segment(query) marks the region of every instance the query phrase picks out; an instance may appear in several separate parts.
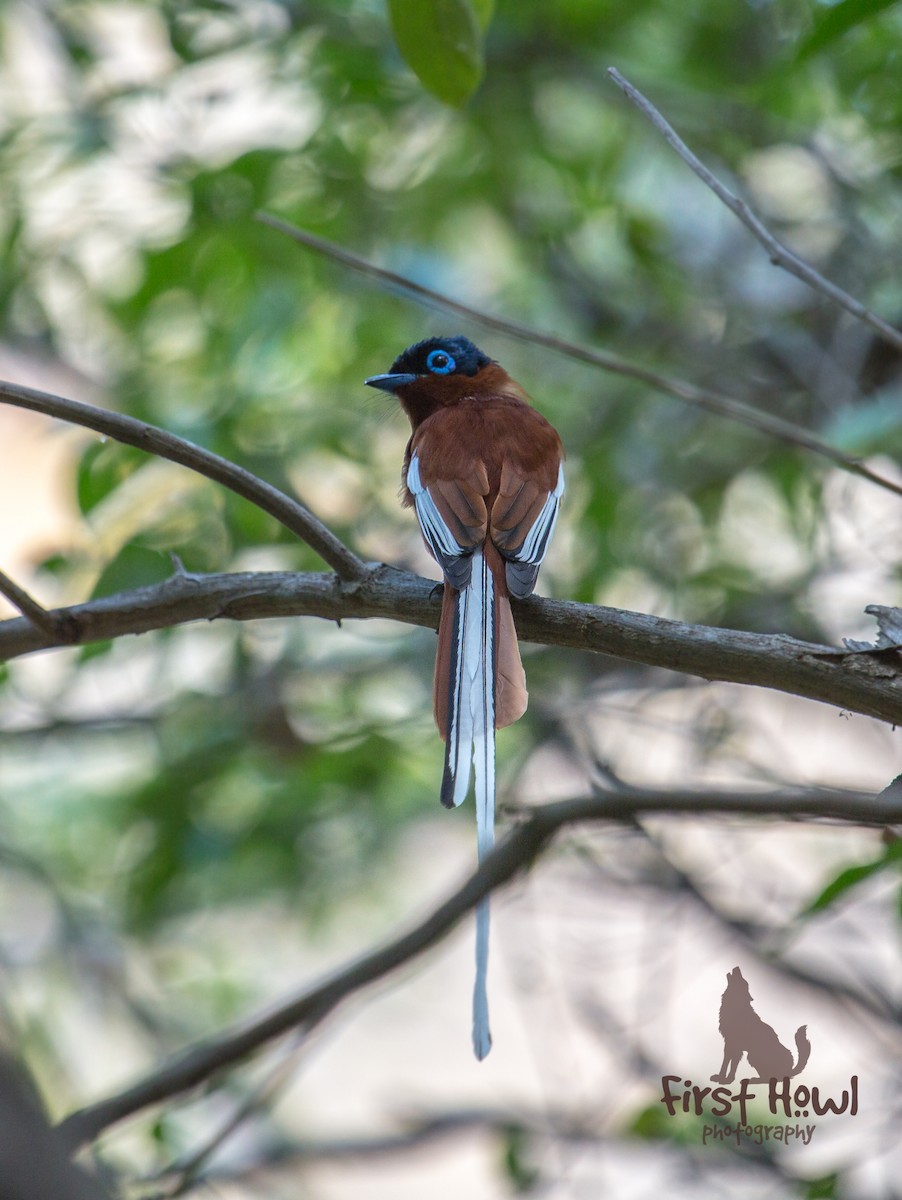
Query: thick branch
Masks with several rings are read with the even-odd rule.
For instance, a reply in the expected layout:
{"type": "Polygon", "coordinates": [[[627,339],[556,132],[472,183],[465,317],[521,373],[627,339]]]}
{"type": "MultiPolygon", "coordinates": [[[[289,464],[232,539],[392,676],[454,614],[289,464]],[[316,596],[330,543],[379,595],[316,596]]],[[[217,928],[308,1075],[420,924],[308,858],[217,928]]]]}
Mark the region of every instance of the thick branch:
{"type": "Polygon", "coordinates": [[[886,322],[845,291],[827,279],[776,239],[745,202],[718,180],[686,145],[667,121],[648,99],[615,68],[608,68],[607,73],[633,104],[649,119],[675,151],[692,170],[739,219],[768,252],[771,262],[784,269],[876,331],[886,341],[902,352],[902,333],[886,322]]]}
{"type": "Polygon", "coordinates": [[[481,899],[531,865],[561,827],[588,821],[633,821],[638,815],[657,813],[730,813],[743,815],[829,818],[882,825],[902,821],[902,804],[848,793],[766,794],[642,793],[638,795],[629,792],[554,803],[534,809],[483,861],[478,870],[424,920],[383,947],[364,955],[313,987],[234,1030],[196,1045],[125,1091],[70,1115],[59,1126],[60,1133],[73,1148],[96,1138],[105,1129],[131,1115],[195,1087],[226,1067],[232,1066],[266,1043],[294,1028],[312,1029],[349,997],[392,972],[443,939],[481,899]]]}
{"type": "MultiPolygon", "coordinates": [[[[902,661],[895,650],[852,653],[775,634],[757,634],[696,625],[611,608],[533,597],[514,604],[518,633],[524,640],[603,653],[651,667],[661,667],[710,680],[768,687],[894,723],[902,723],[902,661]]],[[[351,618],[386,618],[436,629],[440,606],[434,582],[385,566],[372,568],[367,578],[346,584],[326,574],[260,573],[176,576],[162,584],[55,611],[53,617],[65,621],[75,641],[89,643],[200,620],[315,616],[336,621],[351,618]]],[[[52,647],[55,643],[22,618],[0,622],[0,661],[52,647]]]]}
{"type": "Polygon", "coordinates": [[[127,416],[4,381],[0,381],[0,402],[42,413],[94,430],[115,440],[184,466],[226,487],[268,513],[317,552],[342,578],[351,580],[363,577],[367,570],[366,565],[355,555],[303,505],[241,467],[172,433],[127,416]]]}
{"type": "Polygon", "coordinates": [[[54,642],[66,639],[67,633],[62,622],[36,601],[29,593],[3,572],[0,570],[0,592],[35,628],[54,642]]]}
{"type": "Polygon", "coordinates": [[[397,273],[381,268],[343,248],[298,228],[272,215],[262,212],[257,214],[260,221],[287,235],[299,243],[391,287],[405,292],[431,306],[451,312],[533,345],[539,345],[567,357],[640,382],[710,413],[742,424],[779,441],[819,455],[842,468],[902,496],[902,485],[874,471],[858,459],[845,454],[801,427],[720,392],[698,387],[686,381],[663,375],[617,356],[580,345],[506,318],[499,317],[460,302],[397,273]]]}

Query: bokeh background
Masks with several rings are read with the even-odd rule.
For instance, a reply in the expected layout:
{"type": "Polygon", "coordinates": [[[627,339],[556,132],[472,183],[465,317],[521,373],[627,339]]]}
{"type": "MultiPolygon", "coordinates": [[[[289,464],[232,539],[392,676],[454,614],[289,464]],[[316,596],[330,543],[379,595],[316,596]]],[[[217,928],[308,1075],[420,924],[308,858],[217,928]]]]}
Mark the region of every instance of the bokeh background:
{"type": "MultiPolygon", "coordinates": [[[[717,390],[792,421],[900,481],[902,365],[898,351],[769,262],[765,253],[604,76],[615,65],[648,94],[700,156],[794,249],[897,326],[902,322],[902,5],[850,0],[499,0],[484,33],[484,79],[463,108],[436,99],[402,59],[382,0],[8,1],[0,11],[0,372],[9,379],[142,417],[223,454],[306,501],[360,556],[436,574],[397,495],[407,425],[391,400],[361,386],[417,338],[462,331],[500,360],[559,429],[569,452],[567,499],[540,591],[699,622],[828,642],[873,635],[865,604],[899,602],[900,498],[822,460],[639,384],[418,306],[254,221],[261,208],[459,299],[717,390]]],[[[492,991],[495,1050],[481,1067],[469,1055],[470,928],[343,1010],[304,1044],[282,1043],[205,1091],[111,1130],[94,1151],[115,1194],[250,1197],[595,1196],[894,1197],[900,1172],[899,862],[874,830],[757,820],[664,818],[573,831],[495,902],[492,991]],[[810,1146],[702,1145],[700,1121],[667,1119],[658,1100],[662,1073],[705,1083],[721,1063],[716,1014],[727,971],[740,963],[761,1014],[787,1044],[804,1021],[814,1048],[807,1078],[836,1093],[860,1076],[860,1115],[820,1119],[810,1146]],[[808,912],[832,879],[856,884],[808,912]]],[[[430,719],[432,632],[386,622],[295,621],[191,626],[0,665],[0,1018],[55,1118],[123,1086],[180,1048],[274,1002],[428,911],[473,865],[472,810],[438,810],[441,749],[430,719]]],[[[531,711],[498,739],[502,798],[522,804],[584,794],[589,787],[777,789],[816,785],[880,791],[900,770],[899,736],[885,725],[764,690],[709,684],[570,650],[524,647],[531,711]]],[[[166,579],[176,553],[189,571],[323,569],[315,555],[250,505],[176,466],[17,410],[0,408],[0,566],[50,606],[166,579]]],[[[449,45],[438,35],[416,65],[433,86],[449,45]]]]}

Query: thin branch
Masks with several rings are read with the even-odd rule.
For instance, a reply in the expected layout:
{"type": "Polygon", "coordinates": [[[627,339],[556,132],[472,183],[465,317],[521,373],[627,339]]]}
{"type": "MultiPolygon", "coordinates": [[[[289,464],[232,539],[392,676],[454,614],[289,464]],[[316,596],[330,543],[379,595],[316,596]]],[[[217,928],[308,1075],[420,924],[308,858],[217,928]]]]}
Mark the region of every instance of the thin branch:
{"type": "Polygon", "coordinates": [[[634,821],[640,814],[728,814],[828,819],[882,825],[902,821],[902,802],[887,804],[866,796],[822,792],[795,794],[665,792],[659,795],[628,792],[553,803],[533,809],[484,860],[478,870],[422,921],[384,946],[366,954],[281,1005],[231,1031],[196,1044],[125,1091],[70,1114],[59,1126],[60,1135],[74,1148],[94,1139],[104,1130],[135,1113],[190,1090],[292,1029],[311,1030],[348,998],[398,969],[443,939],[482,898],[533,864],[560,828],[588,821],[634,821]]]}
{"type": "MultiPolygon", "coordinates": [[[[425,1117],[396,1134],[303,1141],[282,1141],[258,1154],[252,1161],[207,1171],[197,1182],[203,1184],[243,1183],[250,1186],[260,1173],[269,1178],[272,1171],[325,1161],[340,1164],[407,1154],[425,1145],[482,1130],[500,1140],[502,1152],[509,1144],[511,1136],[584,1147],[596,1151],[604,1145],[635,1155],[650,1152],[650,1141],[627,1133],[613,1134],[602,1131],[599,1120],[546,1108],[540,1113],[533,1114],[522,1110],[472,1110],[425,1117]]],[[[668,1142],[668,1152],[679,1156],[698,1179],[711,1172],[713,1162],[722,1179],[724,1165],[700,1143],[668,1142]]],[[[794,1185],[797,1181],[763,1148],[738,1147],[727,1138],[724,1148],[741,1161],[751,1162],[777,1179],[794,1185]]],[[[542,1176],[532,1190],[537,1196],[548,1193],[542,1176]]],[[[169,1200],[164,1194],[154,1194],[144,1200],[169,1200]]],[[[721,1118],[714,1118],[719,1125],[727,1123],[721,1118]]]]}
{"type": "MultiPolygon", "coordinates": [[[[523,640],[603,653],[632,662],[717,681],[767,687],[896,724],[902,724],[902,660],[895,650],[853,653],[776,634],[759,634],[708,627],[618,609],[536,597],[513,603],[518,633],[523,640]]],[[[385,618],[436,629],[440,608],[434,582],[387,566],[373,568],[365,579],[343,584],[332,575],[308,573],[244,573],[173,577],[161,584],[54,611],[77,631],[79,644],[110,639],[199,620],[230,619],[238,620],[314,616],[337,622],[350,618],[385,618]]],[[[0,661],[54,647],[55,643],[21,618],[0,622],[0,661]]]]}
{"type": "MultiPolygon", "coordinates": [[[[256,1176],[321,1162],[342,1164],[404,1156],[423,1147],[481,1131],[497,1138],[504,1148],[513,1136],[581,1145],[590,1143],[595,1149],[605,1139],[596,1120],[588,1120],[579,1113],[546,1109],[540,1112],[500,1108],[449,1110],[405,1121],[397,1132],[318,1139],[271,1139],[250,1160],[230,1165],[224,1163],[206,1170],[194,1180],[192,1186],[242,1182],[250,1186],[256,1176]]],[[[174,1192],[167,1190],[148,1194],[143,1200],[170,1200],[174,1192]]],[[[695,1153],[692,1147],[686,1147],[685,1152],[690,1157],[695,1153]]]]}
{"type": "Polygon", "coordinates": [[[226,487],[266,512],[312,548],[341,578],[349,580],[361,578],[367,574],[367,566],[354,554],[303,505],[241,467],[172,433],[124,415],[8,382],[0,381],[0,402],[52,416],[93,430],[115,440],[184,466],[226,487]]]}
{"type": "Polygon", "coordinates": [[[24,589],[0,570],[0,592],[36,629],[54,642],[69,641],[71,632],[59,617],[55,616],[41,605],[24,589]]]}
{"type": "Polygon", "coordinates": [[[298,1059],[307,1042],[303,1034],[295,1038],[295,1043],[270,1069],[266,1076],[242,1100],[221,1125],[197,1148],[186,1157],[157,1172],[153,1181],[176,1176],[163,1194],[169,1200],[183,1195],[200,1182],[204,1167],[230,1137],[245,1123],[273,1105],[278,1095],[289,1082],[298,1065],[298,1059]]]}
{"type": "MultiPolygon", "coordinates": [[[[741,942],[746,950],[781,973],[785,979],[791,979],[823,994],[842,1006],[851,1019],[860,1019],[863,1012],[895,1028],[899,1023],[900,1009],[887,997],[875,998],[864,991],[862,986],[847,982],[838,977],[826,977],[781,957],[767,946],[766,942],[774,933],[773,927],[762,927],[760,923],[728,913],[721,909],[689,872],[682,867],[667,847],[666,842],[657,831],[652,832],[642,820],[636,822],[636,827],[669,870],[676,882],[676,891],[688,895],[701,911],[718,923],[731,937],[741,942]]],[[[790,920],[797,923],[799,918],[795,913],[790,920]]]]}
{"type": "Polygon", "coordinates": [[[423,1146],[481,1131],[487,1132],[507,1141],[512,1134],[578,1144],[587,1142],[596,1147],[603,1138],[597,1123],[576,1112],[548,1110],[532,1112],[522,1109],[480,1109],[474,1108],[435,1113],[407,1121],[394,1133],[314,1139],[282,1140],[265,1148],[258,1158],[250,1163],[208,1171],[197,1181],[205,1183],[244,1179],[258,1171],[268,1171],[291,1164],[322,1162],[342,1163],[387,1158],[406,1154],[423,1146]]]}
{"type": "Polygon", "coordinates": [[[744,200],[735,195],[717,179],[686,145],[667,121],[648,99],[614,67],[607,69],[608,75],[627,97],[651,122],[675,151],[691,169],[740,220],[768,252],[771,262],[787,271],[870,327],[902,353],[902,332],[890,325],[845,291],[827,279],[773,236],[744,200]]]}
{"type": "Polygon", "coordinates": [[[186,1091],[226,1067],[235,1064],[266,1043],[294,1028],[312,1029],[349,996],[381,978],[438,942],[492,889],[508,879],[532,861],[552,835],[555,827],[544,823],[540,815],[522,824],[487,858],[477,872],[417,926],[385,946],[367,954],[307,991],[238,1029],[191,1048],[126,1091],[68,1116],[59,1127],[60,1134],[74,1147],[91,1140],[109,1126],[142,1109],[186,1091]]]}
{"type": "Polygon", "coordinates": [[[874,471],[859,459],[844,453],[803,428],[775,415],[757,409],[728,395],[650,370],[623,358],[578,344],[515,321],[497,316],[460,302],[397,273],[382,268],[337,245],[298,228],[268,213],[258,212],[257,219],[301,244],[356,271],[412,296],[433,307],[453,313],[532,345],[539,345],[564,356],[640,382],[710,413],[742,424],[777,440],[823,457],[844,469],[901,496],[902,484],[874,471]]]}

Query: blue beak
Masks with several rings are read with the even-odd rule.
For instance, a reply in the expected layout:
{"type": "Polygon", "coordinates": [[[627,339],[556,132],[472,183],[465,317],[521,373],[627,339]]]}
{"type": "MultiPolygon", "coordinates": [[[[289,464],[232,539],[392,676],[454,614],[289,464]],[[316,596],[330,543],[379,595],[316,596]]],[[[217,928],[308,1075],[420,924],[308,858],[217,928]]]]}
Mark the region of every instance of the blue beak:
{"type": "Polygon", "coordinates": [[[419,377],[415,374],[399,373],[388,373],[373,376],[368,378],[364,381],[366,385],[388,392],[396,392],[398,388],[414,382],[419,377]]]}

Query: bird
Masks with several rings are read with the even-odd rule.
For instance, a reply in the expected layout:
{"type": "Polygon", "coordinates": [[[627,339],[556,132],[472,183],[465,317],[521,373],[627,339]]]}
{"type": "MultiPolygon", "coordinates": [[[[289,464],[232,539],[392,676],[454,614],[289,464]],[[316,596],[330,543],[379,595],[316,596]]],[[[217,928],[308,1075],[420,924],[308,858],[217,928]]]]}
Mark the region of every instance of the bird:
{"type": "MultiPolygon", "coordinates": [[[[426,546],[442,570],[444,583],[434,678],[434,717],[446,747],[440,797],[443,806],[454,808],[464,802],[474,775],[478,856],[480,863],[494,844],[495,776],[495,730],[515,722],[527,708],[527,688],[509,599],[531,595],[553,534],[564,489],[564,451],[558,432],[530,403],[526,393],[499,364],[462,335],[427,338],[407,348],[394,361],[389,372],[366,378],[366,385],[395,395],[410,421],[411,429],[402,468],[402,504],[414,508],[426,546]]],[[[473,1049],[482,1061],[491,1049],[487,986],[489,935],[488,897],[478,903],[476,914],[476,971],[473,999],[473,1049]]]]}

